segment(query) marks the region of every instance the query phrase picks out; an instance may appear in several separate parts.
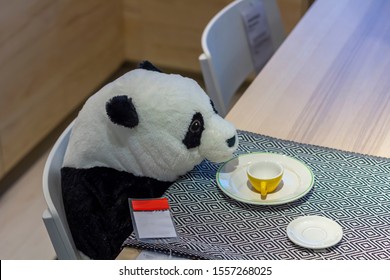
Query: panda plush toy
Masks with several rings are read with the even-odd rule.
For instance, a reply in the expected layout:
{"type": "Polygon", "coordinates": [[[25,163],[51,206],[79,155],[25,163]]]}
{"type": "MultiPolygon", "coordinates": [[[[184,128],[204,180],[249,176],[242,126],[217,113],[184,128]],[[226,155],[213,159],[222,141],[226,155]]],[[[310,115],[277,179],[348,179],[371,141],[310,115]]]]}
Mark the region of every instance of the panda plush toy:
{"type": "Polygon", "coordinates": [[[140,63],[140,68],[131,71],[104,87],[88,99],[75,120],[61,171],[62,191],[65,210],[70,229],[77,248],[88,257],[94,259],[114,259],[119,253],[123,242],[133,231],[128,204],[128,198],[160,198],[172,183],[205,159],[215,162],[221,162],[230,159],[238,144],[237,135],[234,126],[219,116],[214,108],[211,100],[194,80],[177,75],[163,73],[149,62],[140,63]]]}

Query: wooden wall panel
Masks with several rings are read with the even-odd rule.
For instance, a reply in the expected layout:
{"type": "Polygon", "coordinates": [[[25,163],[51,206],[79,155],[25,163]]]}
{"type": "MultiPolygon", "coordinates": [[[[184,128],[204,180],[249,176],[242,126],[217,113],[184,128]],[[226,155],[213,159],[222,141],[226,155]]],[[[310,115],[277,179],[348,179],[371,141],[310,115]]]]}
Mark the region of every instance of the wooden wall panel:
{"type": "Polygon", "coordinates": [[[200,72],[198,57],[201,53],[200,41],[203,30],[210,19],[222,8],[232,1],[230,0],[199,0],[195,1],[191,0],[146,0],[142,1],[134,0],[124,0],[124,21],[125,43],[125,55],[127,59],[135,61],[144,59],[148,59],[159,65],[174,68],[200,72]]]}
{"type": "MultiPolygon", "coordinates": [[[[201,53],[201,37],[203,30],[212,17],[225,6],[232,2],[232,0],[146,0],[142,1],[134,0],[124,0],[124,21],[125,55],[128,60],[137,61],[144,59],[148,59],[159,65],[190,71],[200,72],[200,67],[198,58],[201,53]]],[[[308,0],[277,0],[280,9],[283,22],[287,33],[292,30],[295,25],[304,13],[308,6],[308,0]]]]}
{"type": "Polygon", "coordinates": [[[28,1],[0,1],[0,145],[3,164],[3,173],[8,171],[56,126],[109,76],[123,62],[123,40],[122,1],[88,0],[79,1],[75,0],[61,1],[44,0],[28,1]]]}
{"type": "Polygon", "coordinates": [[[277,1],[281,15],[282,20],[285,28],[286,34],[290,33],[294,28],[301,18],[305,13],[307,11],[311,4],[314,0],[277,0],[277,1]]]}
{"type": "MultiPolygon", "coordinates": [[[[0,179],[2,178],[4,174],[4,171],[3,164],[4,166],[3,162],[1,150],[0,148],[0,179]]],[[[1,148],[1,144],[0,142],[0,146],[1,148]]],[[[1,188],[0,190],[1,192],[1,188]]]]}

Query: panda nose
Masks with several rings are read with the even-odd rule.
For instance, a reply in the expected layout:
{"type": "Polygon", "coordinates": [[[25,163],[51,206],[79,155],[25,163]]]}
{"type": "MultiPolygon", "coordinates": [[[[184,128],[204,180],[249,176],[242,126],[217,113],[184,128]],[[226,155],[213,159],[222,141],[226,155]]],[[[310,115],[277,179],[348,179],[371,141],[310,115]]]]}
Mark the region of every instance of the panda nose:
{"type": "Polygon", "coordinates": [[[233,147],[235,144],[236,140],[236,136],[231,137],[230,139],[226,140],[228,147],[233,147]]]}

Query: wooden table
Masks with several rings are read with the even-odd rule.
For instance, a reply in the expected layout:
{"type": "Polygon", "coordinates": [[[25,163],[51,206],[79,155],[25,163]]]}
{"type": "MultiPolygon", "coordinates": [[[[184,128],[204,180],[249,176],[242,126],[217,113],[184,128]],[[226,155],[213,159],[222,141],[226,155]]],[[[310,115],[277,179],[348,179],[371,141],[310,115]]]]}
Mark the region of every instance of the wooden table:
{"type": "Polygon", "coordinates": [[[324,146],[361,153],[389,157],[390,151],[390,1],[382,0],[317,0],[295,29],[225,118],[234,123],[237,128],[293,141],[324,146]]]}
{"type": "MultiPolygon", "coordinates": [[[[356,152],[386,157],[390,155],[390,0],[317,0],[309,11],[236,104],[226,117],[239,129],[246,130],[279,138],[356,152]]],[[[126,247],[117,259],[123,259],[134,256],[134,250],[126,247]]]]}

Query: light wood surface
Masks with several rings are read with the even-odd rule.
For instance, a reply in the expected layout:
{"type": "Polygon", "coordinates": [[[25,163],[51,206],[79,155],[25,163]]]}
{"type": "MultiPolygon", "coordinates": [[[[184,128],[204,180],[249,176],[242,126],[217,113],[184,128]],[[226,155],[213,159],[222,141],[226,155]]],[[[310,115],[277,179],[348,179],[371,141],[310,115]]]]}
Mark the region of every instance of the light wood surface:
{"type": "Polygon", "coordinates": [[[390,22],[388,16],[390,12],[390,1],[382,0],[353,0],[334,1],[317,0],[267,65],[225,118],[235,124],[237,128],[280,138],[367,154],[390,157],[390,22]]]}

